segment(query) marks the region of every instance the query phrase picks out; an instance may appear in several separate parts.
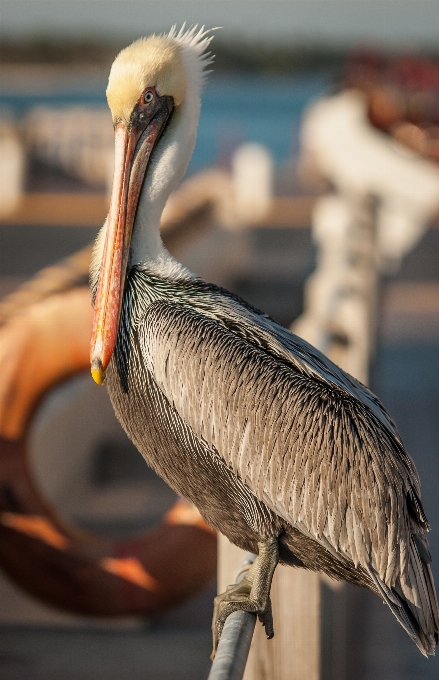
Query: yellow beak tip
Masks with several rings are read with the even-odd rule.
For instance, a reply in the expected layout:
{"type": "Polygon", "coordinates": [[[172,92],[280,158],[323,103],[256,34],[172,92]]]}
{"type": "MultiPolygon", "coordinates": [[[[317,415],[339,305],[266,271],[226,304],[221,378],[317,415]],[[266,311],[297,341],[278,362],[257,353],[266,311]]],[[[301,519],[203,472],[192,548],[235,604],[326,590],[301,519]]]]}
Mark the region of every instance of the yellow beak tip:
{"type": "Polygon", "coordinates": [[[93,379],[98,385],[102,385],[104,381],[105,377],[105,371],[102,367],[96,368],[92,367],[91,372],[93,379]]]}

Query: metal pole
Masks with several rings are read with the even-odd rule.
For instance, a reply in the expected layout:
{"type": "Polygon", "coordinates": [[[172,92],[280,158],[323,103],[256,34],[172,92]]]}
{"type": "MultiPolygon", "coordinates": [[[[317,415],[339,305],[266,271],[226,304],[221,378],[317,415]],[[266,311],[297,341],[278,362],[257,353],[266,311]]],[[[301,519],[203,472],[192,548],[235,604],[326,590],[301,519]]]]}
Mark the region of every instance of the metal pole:
{"type": "MultiPolygon", "coordinates": [[[[242,680],[256,623],[256,614],[242,611],[237,611],[228,616],[226,620],[215,657],[207,680],[242,680]]],[[[247,553],[238,570],[236,583],[240,582],[256,558],[255,554],[247,553]]]]}

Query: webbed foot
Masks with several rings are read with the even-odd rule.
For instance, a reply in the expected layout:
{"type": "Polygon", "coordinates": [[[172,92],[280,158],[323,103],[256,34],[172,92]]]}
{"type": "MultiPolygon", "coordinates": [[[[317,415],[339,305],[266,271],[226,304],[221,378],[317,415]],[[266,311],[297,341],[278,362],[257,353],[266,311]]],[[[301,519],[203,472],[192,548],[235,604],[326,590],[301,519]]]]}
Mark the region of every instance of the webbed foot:
{"type": "Polygon", "coordinates": [[[226,619],[232,613],[239,610],[255,613],[265,628],[267,638],[271,639],[274,635],[272,612],[270,593],[272,579],[279,557],[277,538],[272,538],[258,544],[259,554],[240,582],[227,587],[225,592],[214,598],[214,611],[212,625],[213,649],[211,658],[214,658],[226,619]]]}

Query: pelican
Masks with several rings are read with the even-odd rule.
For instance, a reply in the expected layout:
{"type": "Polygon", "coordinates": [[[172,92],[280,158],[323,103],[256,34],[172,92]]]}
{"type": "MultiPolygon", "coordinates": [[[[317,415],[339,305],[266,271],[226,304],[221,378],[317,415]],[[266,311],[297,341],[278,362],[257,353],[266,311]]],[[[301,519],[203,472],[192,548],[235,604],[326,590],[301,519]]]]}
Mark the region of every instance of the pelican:
{"type": "Polygon", "coordinates": [[[424,655],[433,654],[438,641],[439,616],[426,535],[429,526],[421,501],[419,476],[390,415],[370,391],[309,344],[227,290],[203,281],[175,260],[163,246],[159,232],[160,217],[168,196],[184,175],[195,143],[202,86],[211,57],[208,47],[213,35],[204,29],[173,30],[168,34],[139,39],[119,53],[110,70],[107,97],[115,129],[115,170],[108,217],[96,241],[91,270],[94,317],[91,344],[91,372],[98,385],[105,381],[116,415],[147,462],[177,493],[193,502],[207,522],[240,548],[258,554],[244,581],[216,598],[213,626],[214,650],[228,614],[239,609],[256,613],[266,629],[267,638],[273,635],[270,596],[272,576],[278,563],[323,572],[330,577],[366,587],[380,595],[424,655]]]}

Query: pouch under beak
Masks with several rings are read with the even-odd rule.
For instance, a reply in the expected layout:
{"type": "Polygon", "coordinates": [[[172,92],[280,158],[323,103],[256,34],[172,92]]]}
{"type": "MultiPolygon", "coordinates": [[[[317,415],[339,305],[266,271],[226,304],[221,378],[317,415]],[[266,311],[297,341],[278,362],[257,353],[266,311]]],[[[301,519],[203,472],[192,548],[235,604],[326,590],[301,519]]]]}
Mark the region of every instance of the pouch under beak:
{"type": "Polygon", "coordinates": [[[142,118],[128,129],[122,122],[115,127],[115,166],[109,213],[107,220],[105,242],[95,303],[91,341],[91,373],[96,383],[102,384],[105,376],[105,371],[111,358],[116,343],[122,306],[122,302],[133,227],[142,186],[152,151],[166,124],[172,110],[171,97],[161,97],[162,102],[157,114],[146,125],[142,118]]]}

